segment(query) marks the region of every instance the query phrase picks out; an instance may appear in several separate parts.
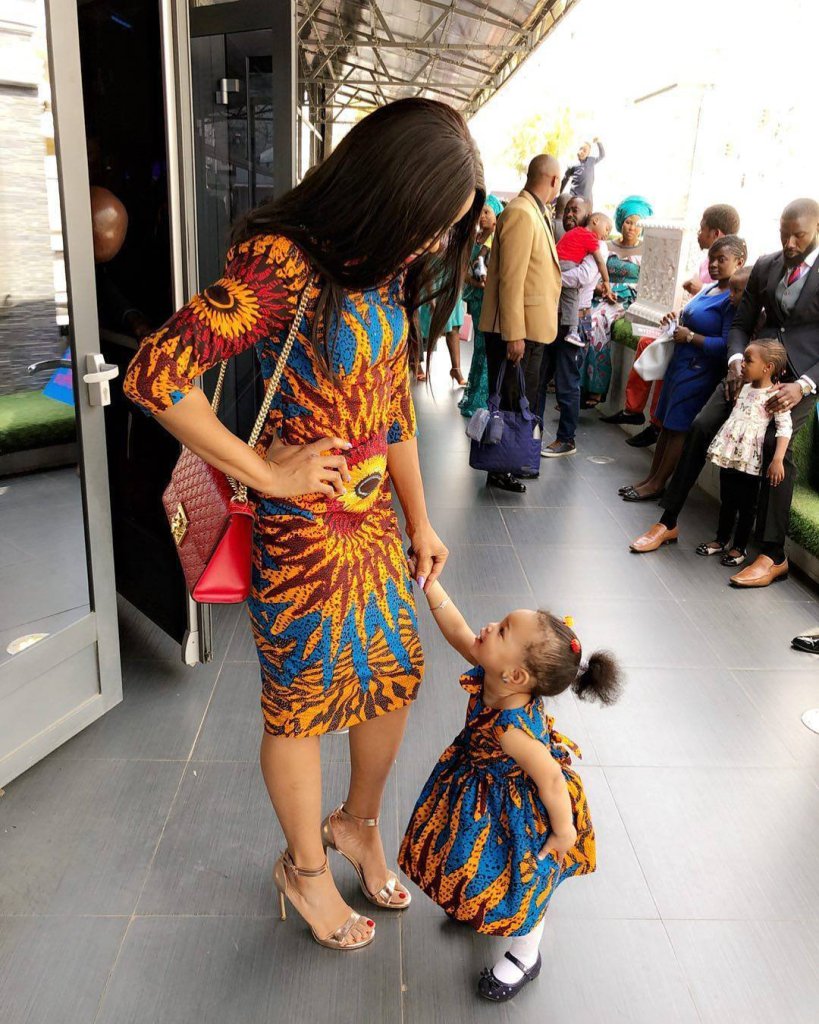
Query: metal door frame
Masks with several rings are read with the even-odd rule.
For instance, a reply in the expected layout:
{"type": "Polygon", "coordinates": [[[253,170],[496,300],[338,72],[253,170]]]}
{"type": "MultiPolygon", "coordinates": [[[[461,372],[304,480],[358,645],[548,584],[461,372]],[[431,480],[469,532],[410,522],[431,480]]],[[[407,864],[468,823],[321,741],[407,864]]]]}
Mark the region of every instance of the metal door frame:
{"type": "MultiPolygon", "coordinates": [[[[160,12],[169,190],[169,206],[174,305],[179,309],[199,290],[193,107],[190,43],[191,35],[191,17],[195,18],[197,35],[220,35],[270,27],[270,0],[243,0],[239,3],[191,8],[189,0],[160,0],[160,12]]],[[[182,659],[188,665],[210,660],[213,653],[211,606],[197,604],[188,594],[188,630],[183,642],[182,659]]],[[[295,185],[297,161],[296,103],[297,75],[297,10],[295,0],[274,0],[278,4],[288,4],[288,19],[291,23],[288,80],[293,106],[293,115],[288,126],[290,159],[288,171],[291,183],[295,185]]]]}
{"type": "Polygon", "coordinates": [[[60,0],[45,0],[49,71],[64,244],[69,312],[74,359],[73,374],[82,484],[82,498],[88,573],[90,612],[63,629],[0,665],[0,701],[86,648],[95,647],[100,692],[78,705],[0,760],[0,785],[17,776],[122,700],[122,689],[105,432],[104,407],[90,405],[87,389],[82,380],[88,354],[100,352],[91,220],[90,191],[86,149],[77,6],[60,0]]]}

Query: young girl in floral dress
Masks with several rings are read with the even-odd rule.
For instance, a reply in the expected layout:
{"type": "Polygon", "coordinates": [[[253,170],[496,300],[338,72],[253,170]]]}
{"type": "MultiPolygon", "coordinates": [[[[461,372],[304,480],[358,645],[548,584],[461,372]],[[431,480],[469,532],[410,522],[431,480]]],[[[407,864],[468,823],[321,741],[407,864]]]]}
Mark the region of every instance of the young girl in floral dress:
{"type": "Polygon", "coordinates": [[[510,948],[494,967],[483,972],[478,984],[479,995],[494,1001],[507,1001],[541,972],[539,948],[546,910],[554,890],[566,877],[592,872],[596,867],[595,837],[581,780],[571,767],[570,749],[580,756],[577,746],[554,730],[553,719],[545,714],[541,698],[572,688],[581,698],[611,703],[619,691],[619,669],[610,654],[596,651],[586,662],[570,619],[560,619],[544,611],[518,610],[474,633],[437,581],[425,591],[429,606],[446,640],[475,667],[459,680],[470,695],[465,728],[441,756],[419,798],[404,837],[399,858],[401,869],[454,919],[468,924],[482,934],[511,937],[510,948]]]}
{"type": "Polygon", "coordinates": [[[745,383],[729,417],[722,426],[709,447],[708,459],[720,467],[720,495],[721,501],[716,540],[698,545],[697,553],[704,556],[721,555],[721,564],[727,567],[737,567],[743,563],[754,522],[763,465],[763,446],[771,419],[775,421],[776,450],[767,472],[770,486],[778,486],[784,478],[784,457],[792,432],[792,417],[789,411],[772,414],[766,408],[774,382],[787,366],[787,355],[784,346],[776,339],[760,339],[747,346],[744,354],[742,372],[745,383]]]}

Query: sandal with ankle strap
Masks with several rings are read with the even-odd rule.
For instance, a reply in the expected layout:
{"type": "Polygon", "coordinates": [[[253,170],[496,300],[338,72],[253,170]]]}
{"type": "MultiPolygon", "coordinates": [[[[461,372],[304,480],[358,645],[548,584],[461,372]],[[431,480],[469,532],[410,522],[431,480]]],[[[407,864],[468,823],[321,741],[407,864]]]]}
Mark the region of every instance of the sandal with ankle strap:
{"type": "Polygon", "coordinates": [[[383,909],[404,910],[410,905],[412,899],[408,891],[396,889],[398,879],[394,872],[388,871],[387,881],[376,893],[371,892],[367,886],[362,865],[337,845],[332,826],[332,819],[337,815],[342,815],[360,825],[377,828],[380,818],[363,818],[353,815],[345,810],[345,806],[341,805],[324,819],[321,827],[322,841],[325,849],[332,848],[349,862],[358,876],[362,892],[369,901],[383,909]]]}
{"type": "MultiPolygon", "coordinates": [[[[296,867],[288,850],[284,850],[274,866],[273,878],[279,897],[280,919],[286,921],[286,897],[293,904],[293,898],[289,890],[290,877],[318,877],[328,872],[328,863],[326,859],[321,869],[309,870],[296,867]]],[[[342,951],[349,951],[364,948],[375,939],[374,922],[367,919],[366,923],[373,929],[369,937],[355,942],[345,943],[345,940],[355,926],[363,920],[362,916],[353,910],[345,922],[327,937],[321,938],[308,922],[313,939],[322,947],[342,951]]]]}

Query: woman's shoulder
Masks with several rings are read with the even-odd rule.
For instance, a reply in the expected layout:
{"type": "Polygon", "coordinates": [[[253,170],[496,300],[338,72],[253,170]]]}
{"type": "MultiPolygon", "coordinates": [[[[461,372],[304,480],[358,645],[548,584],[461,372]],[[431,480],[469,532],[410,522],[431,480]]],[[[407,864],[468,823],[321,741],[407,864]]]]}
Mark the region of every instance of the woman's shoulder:
{"type": "Polygon", "coordinates": [[[241,276],[243,272],[250,272],[264,268],[275,272],[277,277],[286,282],[291,282],[298,287],[303,287],[311,266],[307,255],[292,239],[280,234],[257,234],[234,244],[227,253],[227,265],[241,276]]]}

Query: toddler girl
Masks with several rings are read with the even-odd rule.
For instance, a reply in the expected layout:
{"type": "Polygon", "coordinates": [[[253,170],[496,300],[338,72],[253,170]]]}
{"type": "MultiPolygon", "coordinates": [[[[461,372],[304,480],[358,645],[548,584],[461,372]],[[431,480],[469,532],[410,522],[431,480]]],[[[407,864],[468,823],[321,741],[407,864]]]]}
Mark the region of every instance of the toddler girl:
{"type": "MultiPolygon", "coordinates": [[[[721,503],[716,540],[698,545],[697,553],[706,556],[721,554],[721,565],[733,567],[741,565],[746,557],[746,548],[753,527],[763,461],[763,448],[765,437],[772,415],[766,408],[774,382],[787,366],[786,349],[776,339],[759,339],[748,345],[744,353],[742,371],[745,382],[730,416],[722,426],[708,449],[708,458],[720,468],[720,493],[721,503]],[[733,546],[727,551],[733,535],[733,546]]],[[[774,414],[776,433],[776,449],[766,475],[771,486],[778,486],[784,478],[784,457],[792,432],[792,420],[790,411],[774,414]]]]}
{"type": "Polygon", "coordinates": [[[571,768],[570,749],[580,756],[576,746],[553,729],[553,719],[545,714],[541,698],[572,688],[579,696],[611,703],[619,691],[619,669],[610,655],[598,651],[585,662],[570,619],[562,620],[544,611],[518,610],[474,634],[437,581],[427,589],[427,600],[446,640],[474,666],[459,682],[470,694],[465,728],[443,754],[420,795],[400,848],[399,863],[404,872],[453,918],[484,934],[512,937],[510,948],[492,970],[484,970],[478,984],[479,995],[494,1001],[506,1001],[537,976],[542,968],[539,947],[548,903],[557,885],[566,877],[595,870],[595,838],[581,780],[571,768]]]}

